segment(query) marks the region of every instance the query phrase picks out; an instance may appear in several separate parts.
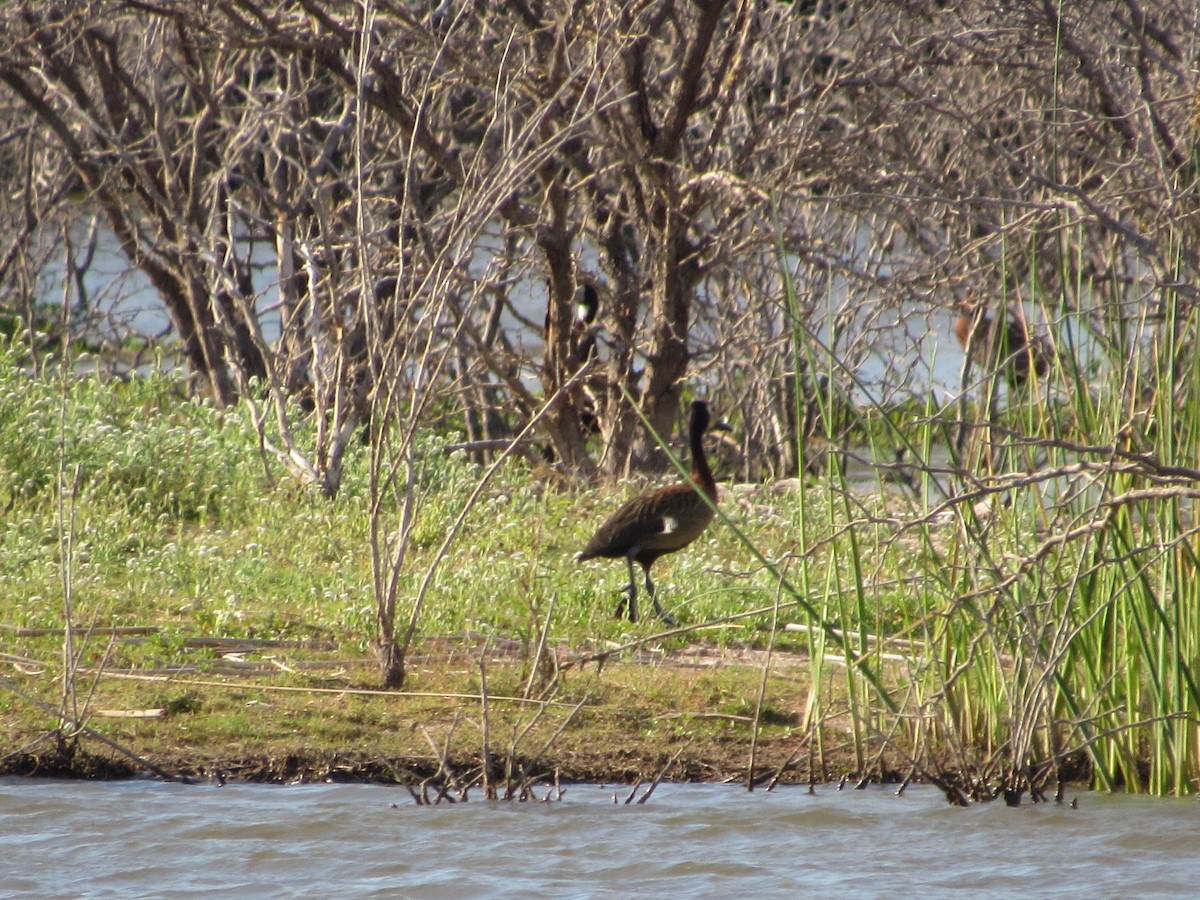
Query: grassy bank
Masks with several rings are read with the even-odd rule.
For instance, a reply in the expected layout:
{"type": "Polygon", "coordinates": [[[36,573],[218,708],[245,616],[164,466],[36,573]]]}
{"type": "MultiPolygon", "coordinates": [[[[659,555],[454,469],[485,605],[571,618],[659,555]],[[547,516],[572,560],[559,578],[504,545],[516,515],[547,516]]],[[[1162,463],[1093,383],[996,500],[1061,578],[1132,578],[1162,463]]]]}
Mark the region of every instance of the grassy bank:
{"type": "MultiPolygon", "coordinates": [[[[366,777],[468,784],[485,764],[491,778],[541,774],[590,779],[743,778],[917,777],[935,780],[957,799],[1052,788],[1058,778],[1083,776],[1097,785],[1179,794],[1195,790],[1198,752],[1196,670],[1200,626],[1188,481],[1056,445],[1012,441],[1011,453],[1038,454],[1036,474],[982,476],[948,497],[949,474],[918,466],[916,491],[887,484],[850,492],[836,472],[809,483],[723,487],[724,518],[690,549],[661,563],[659,594],[684,627],[671,634],[653,620],[631,626],[612,617],[625,566],[572,561],[592,530],[637,484],[604,489],[560,480],[528,462],[507,463],[474,502],[447,559],[434,569],[404,692],[380,692],[371,644],[375,634],[366,491],[367,448],[352,448],[342,491],[332,501],[299,486],[263,456],[240,410],[217,412],[164,375],[117,384],[52,372],[30,378],[15,350],[0,353],[0,507],[5,508],[0,569],[4,771],[137,771],[268,778],[366,777]]],[[[425,435],[418,449],[421,505],[398,596],[415,597],[447,532],[479,482],[482,469],[445,448],[457,434],[425,435]]],[[[918,462],[946,431],[934,417],[914,418],[918,462]]]]}

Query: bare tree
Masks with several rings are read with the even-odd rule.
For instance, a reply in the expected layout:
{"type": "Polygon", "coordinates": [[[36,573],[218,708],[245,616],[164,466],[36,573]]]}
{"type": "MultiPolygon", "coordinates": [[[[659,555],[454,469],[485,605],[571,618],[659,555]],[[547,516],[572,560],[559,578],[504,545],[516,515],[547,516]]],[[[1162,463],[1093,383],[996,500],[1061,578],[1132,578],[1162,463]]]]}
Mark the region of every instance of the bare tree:
{"type": "MultiPolygon", "coordinates": [[[[3,212],[14,226],[0,263],[5,302],[34,311],[24,250],[72,196],[79,215],[98,214],[131,264],[145,274],[168,314],[188,364],[218,403],[245,402],[267,451],[330,496],[340,487],[343,453],[360,427],[372,441],[376,585],[387,681],[397,683],[425,592],[411,603],[408,629],[397,628],[398,576],[420,500],[418,438],[438,415],[460,423],[480,445],[529,429],[566,470],[616,476],[658,465],[654,432],[671,432],[685,393],[706,393],[723,409],[741,411],[747,477],[798,472],[810,438],[843,439],[854,426],[864,364],[883,358],[879,399],[925,394],[917,311],[944,329],[950,307],[969,296],[997,308],[1040,302],[1039,323],[1056,338],[1062,372],[1094,364],[1071,352],[1080,327],[1115,367],[1169,305],[1197,301],[1197,96],[1200,13],[1194,3],[1118,1],[753,3],[743,0],[466,4],[399,2],[112,0],[94,4],[14,2],[0,10],[0,100],[18,124],[0,149],[17,202],[3,212]],[[598,315],[581,329],[573,308],[585,286],[599,298],[598,315]],[[1096,285],[1116,286],[1116,309],[1096,301],[1096,285]]],[[[1174,334],[1173,380],[1183,381],[1191,336],[1174,334]]]]}
{"type": "MultiPolygon", "coordinates": [[[[1058,294],[1063,310],[1087,309],[1079,288],[1090,280],[1125,279],[1134,302],[1169,284],[1193,296],[1195,220],[1195,8],[1102,1],[1059,10],[1053,3],[910,4],[588,3],[432,9],[401,4],[113,2],[101,5],[11,4],[4,16],[3,81],[85,188],[132,262],[144,270],[163,299],[192,366],[226,403],[255,378],[326,414],[334,437],[368,416],[373,386],[366,320],[376,314],[384,335],[400,332],[444,220],[489,178],[508,192],[491,196],[491,220],[467,253],[455,322],[456,363],[448,369],[474,437],[516,427],[585,363],[572,339],[574,297],[584,281],[599,289],[593,383],[596,416],[568,396],[541,420],[541,434],[568,468],[590,471],[589,432],[600,428],[599,468],[612,475],[653,464],[654,445],[634,406],[661,432],[673,427],[683,389],[707,390],[750,403],[752,442],[783,471],[821,390],[848,389],[852,374],[915,302],[943,308],[968,291],[985,298],[1058,294]],[[270,294],[254,282],[259,263],[279,278],[270,294]],[[379,50],[355,69],[364,38],[379,50]],[[366,243],[347,241],[361,225],[366,243]]],[[[338,481],[319,459],[310,466],[329,491],[338,481]]],[[[1105,342],[1112,318],[1088,320],[1105,342]]]]}

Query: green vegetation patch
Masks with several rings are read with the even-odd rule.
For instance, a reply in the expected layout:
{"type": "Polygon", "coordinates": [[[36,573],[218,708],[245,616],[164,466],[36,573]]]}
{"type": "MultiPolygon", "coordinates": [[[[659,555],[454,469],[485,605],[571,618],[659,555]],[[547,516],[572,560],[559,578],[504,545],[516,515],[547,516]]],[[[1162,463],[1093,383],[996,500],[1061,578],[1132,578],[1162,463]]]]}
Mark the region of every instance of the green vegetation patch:
{"type": "MultiPolygon", "coordinates": [[[[0,352],[1,653],[5,672],[0,701],[8,771],[28,771],[81,744],[94,753],[101,735],[169,769],[225,768],[249,777],[323,777],[321,773],[421,772],[451,759],[464,773],[491,754],[583,778],[645,778],[675,758],[675,777],[743,777],[753,752],[756,777],[782,768],[795,778],[895,774],[943,779],[951,795],[981,796],[1081,772],[1101,786],[1184,793],[1194,788],[1197,740],[1195,536],[1188,496],[1152,503],[1139,473],[1111,470],[1104,491],[1064,493],[1063,480],[1004,481],[958,498],[886,485],[863,493],[837,474],[774,485],[722,485],[722,515],[697,542],[655,566],[659,597],[683,629],[647,619],[632,625],[613,616],[627,573],[621,560],[577,564],[573,558],[599,523],[644,483],[603,488],[552,478],[528,461],[506,462],[470,503],[485,470],[446,447],[460,436],[431,432],[418,440],[414,485],[423,498],[396,594],[402,626],[449,530],[466,509],[465,523],[434,572],[406,664],[405,693],[377,693],[376,610],[367,483],[369,446],[352,443],[343,488],[333,500],[301,485],[259,447],[242,409],[216,410],[164,374],[114,384],[72,369],[30,374],[12,348],[0,352]],[[1078,536],[1056,540],[1067,511],[1078,536]],[[993,773],[954,782],[946,771],[993,773]]],[[[1062,448],[1041,449],[1044,466],[1078,467],[1062,448]]]]}

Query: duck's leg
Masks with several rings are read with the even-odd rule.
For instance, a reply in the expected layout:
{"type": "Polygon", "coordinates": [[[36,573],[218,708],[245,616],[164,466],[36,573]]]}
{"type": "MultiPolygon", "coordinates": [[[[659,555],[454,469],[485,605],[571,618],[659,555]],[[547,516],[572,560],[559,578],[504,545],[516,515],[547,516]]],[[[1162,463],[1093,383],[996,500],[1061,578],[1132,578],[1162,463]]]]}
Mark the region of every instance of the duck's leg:
{"type": "Polygon", "coordinates": [[[629,582],[623,590],[623,594],[628,595],[622,597],[616,608],[616,616],[619,620],[623,615],[628,601],[629,619],[632,623],[637,621],[637,587],[632,556],[627,555],[626,559],[629,575],[629,582]]]}
{"type": "Polygon", "coordinates": [[[645,573],[646,587],[653,604],[656,614],[663,623],[669,626],[674,626],[678,624],[674,617],[664,611],[659,602],[655,593],[655,589],[650,577],[649,567],[645,567],[645,573]]]}

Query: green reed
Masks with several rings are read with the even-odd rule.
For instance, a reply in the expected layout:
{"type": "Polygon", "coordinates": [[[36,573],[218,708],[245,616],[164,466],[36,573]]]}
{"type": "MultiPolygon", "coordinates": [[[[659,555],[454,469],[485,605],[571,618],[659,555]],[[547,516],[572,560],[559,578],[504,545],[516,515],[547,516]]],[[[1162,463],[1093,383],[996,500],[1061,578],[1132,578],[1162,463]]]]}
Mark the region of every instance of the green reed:
{"type": "MultiPolygon", "coordinates": [[[[771,501],[778,513],[770,521],[723,500],[721,522],[665,568],[659,588],[689,623],[699,626],[777,603],[781,621],[809,627],[800,638],[776,636],[808,651],[812,687],[802,731],[814,756],[849,737],[863,772],[882,758],[937,780],[954,766],[1000,789],[1048,783],[1056,766],[1086,753],[1096,786],[1164,793],[1195,792],[1200,750],[1200,599],[1197,595],[1197,499],[1200,495],[1200,377],[1193,311],[1168,295],[1151,337],[1139,337],[1118,284],[1081,284],[1087,316],[1065,315],[1057,297],[1040,297],[1039,318],[1049,323],[1058,352],[1045,383],[1024,397],[1007,396],[994,418],[969,403],[973,433],[993,449],[970,467],[929,462],[952,444],[957,410],[924,398],[900,409],[869,402],[861,411],[872,457],[887,460],[890,446],[905,445],[914,486],[881,484],[871,497],[854,492],[836,453],[827,474],[771,501]]],[[[73,583],[79,615],[135,624],[149,622],[192,633],[279,635],[314,626],[364,648],[371,637],[363,452],[350,455],[344,491],[330,502],[278,477],[269,479],[242,418],[181,398],[175,381],[157,376],[116,387],[91,379],[31,379],[8,348],[0,366],[0,502],[10,508],[0,571],[11,594],[13,624],[52,624],[57,612],[53,503],[59,459],[78,472],[78,567],[73,583]]],[[[611,617],[621,567],[581,571],[568,560],[618,497],[546,488],[537,475],[515,462],[479,497],[432,591],[424,628],[437,633],[480,629],[501,635],[531,633],[554,597],[552,635],[573,644],[626,633],[611,617]]],[[[421,489],[430,493],[413,533],[414,575],[400,589],[411,592],[483,471],[444,448],[456,436],[429,434],[418,443],[421,489]]],[[[821,373],[850,377],[801,322],[792,297],[792,358],[821,373]]],[[[830,376],[820,404],[838,403],[830,376]]]]}

